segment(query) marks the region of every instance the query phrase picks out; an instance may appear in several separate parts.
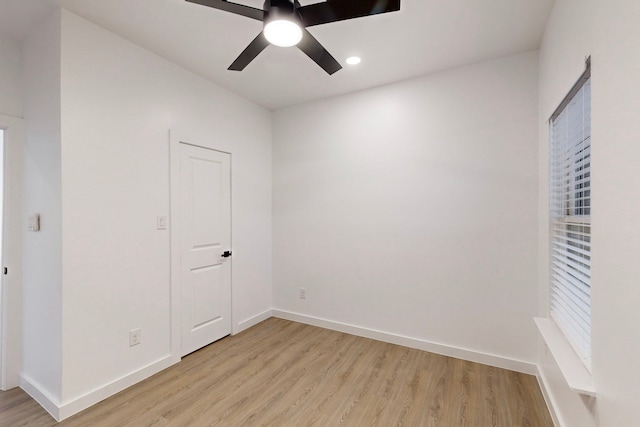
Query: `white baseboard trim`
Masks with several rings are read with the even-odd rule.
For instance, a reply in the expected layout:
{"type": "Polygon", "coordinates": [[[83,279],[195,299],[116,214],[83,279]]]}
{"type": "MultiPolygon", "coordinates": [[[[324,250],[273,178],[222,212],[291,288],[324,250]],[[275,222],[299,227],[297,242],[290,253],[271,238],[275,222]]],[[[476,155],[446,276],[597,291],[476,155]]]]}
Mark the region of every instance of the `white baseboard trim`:
{"type": "Polygon", "coordinates": [[[556,410],[555,400],[550,392],[547,379],[540,367],[538,367],[538,372],[537,377],[540,388],[544,399],[550,414],[555,427],[564,427],[564,423],[561,423],[556,410]]]}
{"type": "Polygon", "coordinates": [[[142,368],[113,381],[102,386],[84,395],[74,399],[61,405],[60,410],[60,420],[63,420],[115,394],[155,374],[171,366],[179,361],[171,355],[168,355],[154,362],[153,362],[142,368]]]}
{"type": "Polygon", "coordinates": [[[59,403],[46,393],[42,389],[36,382],[24,376],[21,377],[21,387],[58,421],[61,421],[139,382],[167,368],[176,363],[181,359],[168,355],[142,368],[104,385],[81,396],[64,403],[59,403]]]}
{"type": "Polygon", "coordinates": [[[537,366],[532,363],[471,350],[404,336],[359,326],[277,309],[272,309],[273,317],[289,320],[359,336],[443,355],[505,369],[532,375],[538,375],[537,366]]]}
{"type": "Polygon", "coordinates": [[[239,322],[233,333],[234,335],[239,333],[268,319],[273,316],[272,310],[270,309],[262,313],[261,313],[243,321],[239,322]]]}
{"type": "Polygon", "coordinates": [[[60,402],[52,396],[37,382],[23,374],[20,377],[20,387],[46,410],[56,421],[60,421],[60,402]]]}

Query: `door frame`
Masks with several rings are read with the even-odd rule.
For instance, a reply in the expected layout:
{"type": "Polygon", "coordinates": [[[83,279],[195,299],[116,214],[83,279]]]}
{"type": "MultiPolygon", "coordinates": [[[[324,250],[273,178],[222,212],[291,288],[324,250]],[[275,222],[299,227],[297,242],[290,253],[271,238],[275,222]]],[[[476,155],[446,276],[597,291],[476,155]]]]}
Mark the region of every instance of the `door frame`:
{"type": "MultiPolygon", "coordinates": [[[[231,224],[233,224],[233,156],[231,152],[214,148],[211,144],[206,144],[201,138],[189,137],[170,128],[169,133],[170,183],[170,214],[169,219],[170,241],[170,282],[171,304],[171,351],[173,362],[181,361],[181,313],[182,309],[181,300],[181,252],[180,201],[181,197],[180,184],[180,143],[227,154],[231,157],[231,174],[230,178],[231,190],[230,194],[231,200],[231,224]]],[[[233,264],[231,267],[231,335],[236,333],[235,321],[237,310],[233,282],[233,264]]],[[[231,228],[231,248],[233,248],[233,233],[231,228]]]]}
{"type": "Polygon", "coordinates": [[[3,212],[2,257],[0,268],[8,267],[8,275],[4,275],[4,270],[0,271],[0,289],[2,293],[0,313],[0,389],[6,390],[19,386],[22,363],[22,219],[22,194],[23,146],[24,130],[23,119],[0,114],[0,126],[4,131],[4,162],[2,170],[3,176],[2,184],[4,188],[3,195],[3,212]]]}

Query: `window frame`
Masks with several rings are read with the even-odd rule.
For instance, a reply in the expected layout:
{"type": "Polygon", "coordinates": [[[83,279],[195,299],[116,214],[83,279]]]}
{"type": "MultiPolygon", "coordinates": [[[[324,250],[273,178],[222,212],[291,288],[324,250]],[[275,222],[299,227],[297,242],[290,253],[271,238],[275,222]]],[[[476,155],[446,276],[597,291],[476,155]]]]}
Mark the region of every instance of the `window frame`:
{"type": "Polygon", "coordinates": [[[591,276],[590,272],[591,250],[591,127],[590,123],[591,111],[591,97],[589,96],[588,110],[583,110],[579,118],[584,132],[586,116],[588,119],[588,135],[577,145],[573,146],[569,141],[571,119],[564,116],[567,123],[566,135],[560,138],[555,134],[557,121],[563,113],[569,114],[574,110],[570,110],[571,104],[578,95],[584,96],[583,88],[588,84],[590,96],[591,72],[591,61],[589,56],[586,61],[586,69],[551,116],[549,120],[549,279],[549,316],[561,331],[579,358],[588,370],[591,371],[591,276]],[[568,280],[561,278],[562,274],[567,274],[568,280]],[[561,147],[564,151],[558,149],[559,144],[565,143],[561,147]],[[588,138],[588,144],[584,144],[588,138]]]}

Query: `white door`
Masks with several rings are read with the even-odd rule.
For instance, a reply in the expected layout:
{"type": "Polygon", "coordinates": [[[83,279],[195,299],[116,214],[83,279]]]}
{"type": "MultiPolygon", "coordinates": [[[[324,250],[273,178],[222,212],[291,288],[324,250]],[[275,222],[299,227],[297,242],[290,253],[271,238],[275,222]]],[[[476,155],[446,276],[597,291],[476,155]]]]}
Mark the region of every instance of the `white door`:
{"type": "Polygon", "coordinates": [[[182,322],[181,351],[183,356],[226,336],[231,333],[231,270],[230,249],[231,242],[230,169],[230,154],[180,143],[180,218],[181,266],[180,278],[181,286],[181,312],[182,322]]]}

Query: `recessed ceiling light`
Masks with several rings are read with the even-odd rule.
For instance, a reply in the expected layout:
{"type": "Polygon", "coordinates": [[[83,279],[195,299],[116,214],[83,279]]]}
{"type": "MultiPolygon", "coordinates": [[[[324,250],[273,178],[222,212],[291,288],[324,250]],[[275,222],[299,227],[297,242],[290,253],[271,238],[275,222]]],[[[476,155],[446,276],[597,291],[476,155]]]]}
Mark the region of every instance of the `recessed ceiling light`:
{"type": "Polygon", "coordinates": [[[361,58],[356,56],[353,56],[346,59],[346,63],[350,65],[356,65],[360,63],[361,62],[361,58]]]}

